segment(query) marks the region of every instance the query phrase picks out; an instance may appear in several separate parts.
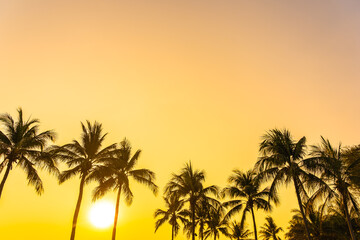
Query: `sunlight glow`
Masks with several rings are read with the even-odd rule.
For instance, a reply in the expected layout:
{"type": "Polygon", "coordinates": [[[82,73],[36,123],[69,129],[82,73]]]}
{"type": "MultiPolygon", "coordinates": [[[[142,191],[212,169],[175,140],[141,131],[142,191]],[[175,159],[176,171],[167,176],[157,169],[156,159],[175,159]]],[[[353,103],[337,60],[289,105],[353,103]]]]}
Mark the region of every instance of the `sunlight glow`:
{"type": "Polygon", "coordinates": [[[110,202],[106,201],[102,201],[94,204],[90,210],[89,215],[89,219],[92,225],[98,228],[106,228],[112,225],[114,220],[115,210],[114,204],[110,202]]]}

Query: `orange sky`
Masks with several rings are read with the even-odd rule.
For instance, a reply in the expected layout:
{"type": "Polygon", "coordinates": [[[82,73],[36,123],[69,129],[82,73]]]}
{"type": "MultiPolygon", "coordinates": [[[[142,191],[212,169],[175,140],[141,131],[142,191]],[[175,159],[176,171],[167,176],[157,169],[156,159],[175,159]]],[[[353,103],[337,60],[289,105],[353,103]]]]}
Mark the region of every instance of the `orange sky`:
{"type": "MultiPolygon", "coordinates": [[[[17,107],[21,106],[26,114],[41,119],[43,130],[54,129],[58,132],[57,144],[64,144],[80,136],[80,121],[95,120],[100,121],[108,134],[107,143],[119,142],[125,135],[135,147],[144,150],[138,166],[150,168],[157,173],[157,182],[162,191],[172,172],[176,172],[190,159],[196,168],[205,169],[208,183],[224,186],[233,168],[245,170],[253,166],[257,158],[260,138],[269,128],[288,127],[296,138],[307,136],[310,144],[318,142],[320,133],[335,143],[341,140],[344,145],[360,143],[360,119],[359,104],[360,80],[360,2],[355,0],[293,1],[146,1],[82,0],[74,1],[22,0],[0,1],[0,74],[1,90],[0,113],[8,112],[14,115],[17,107]]],[[[77,197],[79,180],[73,179],[59,186],[54,178],[42,172],[45,185],[44,196],[37,196],[32,188],[27,186],[25,176],[18,168],[11,172],[0,202],[0,231],[3,239],[20,240],[25,239],[54,240],[67,239],[70,234],[70,225],[77,197]]],[[[164,207],[161,196],[155,197],[144,187],[134,184],[134,204],[130,207],[122,206],[117,239],[170,239],[170,227],[163,227],[154,235],[153,210],[164,207]]],[[[83,202],[77,232],[77,239],[90,240],[111,238],[111,229],[97,230],[90,225],[87,215],[91,204],[90,195],[93,185],[85,187],[86,196],[83,202]]],[[[291,216],[290,210],[296,207],[294,192],[290,188],[281,192],[281,204],[273,213],[276,222],[285,229],[291,216]]],[[[259,225],[263,224],[263,214],[257,214],[259,225]]],[[[112,200],[115,195],[109,194],[104,198],[112,200]]]]}

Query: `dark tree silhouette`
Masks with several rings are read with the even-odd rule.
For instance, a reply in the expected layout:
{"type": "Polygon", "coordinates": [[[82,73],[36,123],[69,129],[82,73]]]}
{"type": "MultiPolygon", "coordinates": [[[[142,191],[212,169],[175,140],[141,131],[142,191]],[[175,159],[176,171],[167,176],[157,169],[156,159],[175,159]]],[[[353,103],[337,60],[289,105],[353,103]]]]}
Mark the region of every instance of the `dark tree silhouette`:
{"type": "Polygon", "coordinates": [[[230,238],[235,240],[248,239],[248,238],[252,233],[247,229],[243,227],[245,226],[240,223],[235,221],[228,225],[228,235],[230,238]]]}
{"type": "MultiPolygon", "coordinates": [[[[260,190],[260,186],[261,182],[254,171],[251,170],[244,173],[238,170],[234,170],[232,175],[230,176],[228,180],[231,185],[223,189],[224,194],[230,197],[232,200],[223,203],[225,207],[231,207],[227,214],[227,218],[231,217],[236,213],[238,213],[244,206],[244,208],[241,220],[241,224],[243,225],[247,214],[249,212],[251,213],[253,221],[254,233],[255,239],[257,240],[257,233],[254,209],[270,210],[271,206],[267,200],[270,195],[269,189],[267,188],[260,190]]],[[[277,196],[273,196],[273,199],[277,200],[277,196]]]]}
{"type": "Polygon", "coordinates": [[[53,141],[55,137],[55,133],[51,130],[42,132],[39,132],[39,119],[30,119],[24,120],[23,116],[23,112],[21,108],[17,109],[18,115],[17,122],[8,114],[2,114],[0,117],[0,123],[2,123],[4,130],[0,131],[0,155],[3,155],[3,160],[0,165],[0,173],[5,168],[5,172],[0,184],[0,199],[2,194],[4,187],[6,181],[12,168],[16,165],[21,167],[27,175],[28,183],[34,186],[36,193],[41,194],[44,190],[42,181],[39,176],[36,167],[45,168],[48,172],[58,174],[58,170],[56,166],[56,162],[54,158],[52,158],[50,154],[47,154],[44,150],[49,140],[53,141]]]}
{"type": "Polygon", "coordinates": [[[272,200],[274,195],[281,184],[288,184],[292,182],[294,185],[299,206],[303,219],[306,232],[306,238],[309,240],[311,239],[308,225],[302,203],[302,197],[306,200],[308,197],[303,183],[307,182],[310,187],[312,183],[318,180],[315,176],[309,173],[303,169],[303,157],[305,156],[306,138],[302,137],[299,141],[295,142],[292,137],[289,131],[285,129],[281,131],[277,129],[272,129],[263,136],[263,140],[260,145],[260,151],[262,156],[256,164],[256,168],[258,169],[260,177],[266,180],[271,179],[272,183],[270,189],[270,200],[272,200]]]}
{"type": "Polygon", "coordinates": [[[101,149],[104,140],[107,134],[103,134],[101,123],[96,122],[92,125],[88,120],[87,125],[81,124],[82,128],[81,141],[73,140],[73,142],[58,148],[57,152],[57,156],[67,163],[69,169],[60,173],[59,182],[62,183],[67,180],[76,175],[79,175],[80,179],[79,194],[73,218],[72,229],[70,239],[74,240],[75,236],[77,221],[81,205],[83,194],[85,184],[95,180],[99,180],[101,175],[99,172],[99,166],[106,160],[110,159],[112,151],[116,148],[116,143],[101,149]]]}
{"type": "Polygon", "coordinates": [[[360,159],[347,158],[346,156],[351,156],[351,152],[347,152],[348,155],[343,155],[343,151],[340,144],[336,149],[331,145],[330,141],[322,137],[320,146],[312,146],[311,157],[304,161],[306,167],[310,170],[320,174],[323,181],[319,186],[318,189],[314,195],[314,197],[321,197],[325,196],[326,199],[338,198],[340,200],[342,209],[345,214],[348,227],[352,240],[355,240],[356,238],[351,222],[349,207],[352,206],[359,214],[359,208],[353,191],[352,190],[353,187],[359,187],[359,173],[352,170],[360,166],[360,159]]]}
{"type": "Polygon", "coordinates": [[[226,236],[228,236],[227,229],[227,221],[224,217],[224,210],[222,206],[221,205],[215,208],[211,208],[208,217],[205,222],[205,223],[207,227],[205,231],[204,232],[205,239],[206,239],[212,235],[214,240],[215,240],[220,237],[220,233],[226,236]]]}
{"type": "Polygon", "coordinates": [[[268,216],[267,218],[266,216],[266,221],[264,225],[261,227],[260,232],[260,236],[261,236],[263,240],[281,240],[280,237],[277,236],[279,232],[283,231],[283,229],[282,228],[277,226],[274,221],[272,217],[268,216]]]}
{"type": "Polygon", "coordinates": [[[124,139],[120,144],[120,148],[114,152],[114,156],[105,161],[104,166],[100,167],[98,172],[100,173],[99,178],[101,179],[99,185],[94,189],[93,199],[95,200],[101,197],[106,193],[111,190],[117,191],[117,196],[113,229],[112,235],[112,239],[115,240],[119,209],[120,198],[122,193],[124,194],[126,202],[130,205],[134,196],[129,186],[130,179],[134,179],[135,181],[148,187],[156,194],[158,190],[158,186],[154,183],[155,177],[155,173],[154,173],[148,169],[134,169],[138,161],[141,151],[142,150],[138,150],[132,155],[131,146],[128,140],[124,139]]]}
{"type": "Polygon", "coordinates": [[[159,227],[163,225],[166,221],[167,222],[171,225],[172,233],[172,240],[176,237],[180,228],[180,226],[179,221],[185,224],[186,224],[187,220],[186,217],[188,216],[187,211],[183,209],[184,203],[184,201],[179,199],[179,197],[175,195],[169,195],[171,196],[164,197],[164,198],[166,205],[166,210],[158,209],[155,212],[154,217],[156,218],[160,218],[156,221],[155,226],[155,232],[157,231],[159,227]]]}
{"type": "MultiPolygon", "coordinates": [[[[203,183],[205,180],[205,175],[204,171],[195,170],[194,172],[191,162],[185,166],[178,175],[174,174],[173,175],[169,183],[166,185],[165,192],[168,195],[176,194],[177,196],[185,198],[185,201],[189,203],[190,207],[191,221],[191,230],[192,240],[195,240],[196,211],[196,206],[205,198],[208,193],[212,193],[216,195],[218,191],[217,187],[213,185],[205,188],[203,187],[203,183]]],[[[208,201],[212,199],[208,197],[208,201]]]]}

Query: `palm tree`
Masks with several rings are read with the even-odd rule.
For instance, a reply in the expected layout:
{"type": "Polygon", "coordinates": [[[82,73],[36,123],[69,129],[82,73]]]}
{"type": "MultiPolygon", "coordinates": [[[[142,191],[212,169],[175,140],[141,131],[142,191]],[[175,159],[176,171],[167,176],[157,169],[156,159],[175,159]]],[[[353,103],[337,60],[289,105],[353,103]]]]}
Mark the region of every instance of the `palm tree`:
{"type": "Polygon", "coordinates": [[[0,165],[0,172],[6,166],[6,170],[0,184],[0,199],[6,181],[10,172],[14,165],[20,166],[26,173],[29,185],[34,185],[36,193],[40,194],[44,191],[43,184],[37,172],[36,167],[45,168],[51,173],[59,173],[53,158],[46,156],[44,150],[49,140],[53,141],[55,137],[55,133],[51,130],[42,132],[39,132],[39,119],[30,119],[24,120],[23,116],[23,112],[21,108],[17,109],[18,114],[18,118],[16,122],[9,114],[2,114],[0,117],[0,122],[4,125],[4,130],[0,132],[0,155],[3,155],[3,160],[0,165]]]}
{"type": "Polygon", "coordinates": [[[303,158],[305,154],[306,142],[306,138],[302,137],[299,141],[295,142],[292,137],[289,131],[285,129],[283,131],[276,129],[272,129],[263,136],[263,140],[260,145],[260,151],[262,155],[256,165],[256,167],[259,171],[259,176],[265,180],[272,179],[272,183],[270,189],[270,201],[276,193],[279,186],[284,183],[288,184],[293,182],[295,189],[299,207],[304,223],[307,239],[311,240],[308,225],[304,211],[302,202],[302,198],[308,198],[303,183],[305,181],[311,186],[317,179],[315,176],[307,172],[303,168],[303,158]]]}
{"type": "Polygon", "coordinates": [[[244,225],[239,223],[240,222],[233,221],[228,227],[228,234],[230,238],[235,240],[248,239],[248,237],[252,234],[249,230],[244,228],[244,225]]]}
{"type": "Polygon", "coordinates": [[[70,239],[74,240],[77,222],[83,195],[84,185],[94,180],[98,180],[102,176],[98,172],[99,165],[110,158],[111,153],[116,147],[116,143],[101,149],[104,140],[107,134],[103,134],[102,128],[102,124],[96,122],[92,125],[88,120],[86,126],[81,122],[82,130],[81,141],[73,140],[73,142],[58,148],[57,156],[65,161],[70,169],[63,171],[60,175],[59,180],[60,184],[78,174],[80,178],[79,194],[73,218],[71,235],[70,239]]]}
{"type": "MultiPolygon", "coordinates": [[[[230,176],[228,180],[231,185],[223,190],[224,194],[229,196],[232,200],[224,202],[224,206],[232,208],[227,212],[227,218],[231,217],[238,212],[244,207],[241,223],[243,225],[245,221],[246,216],[248,212],[251,212],[253,221],[254,232],[255,238],[257,240],[257,234],[255,217],[254,212],[254,208],[257,209],[270,210],[271,206],[267,200],[270,195],[269,189],[267,188],[260,190],[260,186],[261,182],[254,171],[250,170],[244,173],[238,170],[234,170],[232,175],[230,176]]],[[[277,200],[276,196],[273,196],[273,199],[277,200]]]]}
{"type": "Polygon", "coordinates": [[[351,222],[349,210],[351,206],[359,213],[359,207],[352,189],[355,186],[359,187],[359,173],[352,170],[360,165],[360,159],[346,158],[346,155],[343,155],[343,150],[340,143],[336,149],[331,145],[330,141],[321,136],[321,144],[318,146],[312,146],[311,157],[305,161],[305,166],[310,170],[320,174],[322,179],[326,184],[322,184],[314,195],[315,197],[320,196],[324,196],[328,199],[336,198],[340,199],[342,210],[345,214],[348,227],[352,240],[356,239],[354,231],[351,222]]]}
{"type": "Polygon", "coordinates": [[[204,233],[205,239],[206,239],[211,236],[213,236],[215,240],[219,237],[221,233],[226,236],[228,235],[227,230],[227,222],[225,218],[223,218],[224,214],[224,211],[222,206],[218,206],[220,207],[210,209],[209,216],[206,220],[205,223],[207,227],[207,228],[204,233]]]}
{"type": "Polygon", "coordinates": [[[101,197],[106,193],[111,190],[117,191],[117,196],[113,229],[112,235],[112,239],[115,240],[119,209],[119,206],[121,193],[123,193],[126,201],[129,206],[132,202],[133,196],[129,183],[130,179],[131,178],[138,182],[147,186],[156,194],[158,190],[158,186],[154,183],[155,177],[155,173],[147,169],[134,169],[138,161],[141,151],[142,150],[138,150],[132,155],[132,149],[130,144],[128,140],[124,139],[120,144],[120,149],[114,152],[114,157],[107,160],[101,168],[101,173],[102,177],[98,186],[95,188],[93,196],[93,201],[101,197]]]}
{"type": "MultiPolygon", "coordinates": [[[[217,194],[217,187],[213,185],[205,188],[203,187],[203,183],[205,180],[205,175],[204,171],[195,170],[194,172],[191,163],[185,165],[185,166],[178,175],[173,174],[172,178],[165,188],[165,193],[169,195],[175,194],[180,197],[184,197],[186,202],[188,202],[190,206],[191,222],[191,230],[192,240],[195,240],[195,225],[196,207],[206,196],[209,193],[217,194]]],[[[209,202],[214,199],[208,198],[209,202]]]]}
{"type": "Polygon", "coordinates": [[[184,205],[184,201],[180,200],[176,195],[172,195],[170,196],[164,197],[164,199],[166,203],[167,210],[157,209],[155,212],[154,216],[155,218],[160,217],[156,222],[155,227],[155,233],[161,225],[167,221],[172,227],[172,237],[171,239],[173,240],[178,233],[179,229],[180,229],[180,225],[178,221],[179,219],[182,223],[186,223],[187,219],[186,218],[187,214],[185,210],[182,209],[184,205]]]}
{"type": "Polygon", "coordinates": [[[264,240],[281,240],[280,237],[277,236],[280,231],[284,231],[283,230],[282,228],[277,226],[274,221],[272,217],[268,216],[267,218],[266,216],[266,222],[263,227],[261,227],[260,233],[264,240]]]}

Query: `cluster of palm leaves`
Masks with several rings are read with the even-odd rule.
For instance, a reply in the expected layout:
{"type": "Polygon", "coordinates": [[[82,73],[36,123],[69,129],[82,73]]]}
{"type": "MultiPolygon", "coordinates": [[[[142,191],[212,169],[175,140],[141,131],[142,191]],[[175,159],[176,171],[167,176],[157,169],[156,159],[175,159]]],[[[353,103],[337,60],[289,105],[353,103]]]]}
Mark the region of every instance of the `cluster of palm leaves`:
{"type": "MultiPolygon", "coordinates": [[[[165,199],[171,198],[182,203],[175,211],[171,207],[166,210],[157,210],[155,217],[159,218],[156,222],[156,229],[167,221],[173,228],[176,223],[176,229],[172,236],[176,235],[180,227],[177,219],[183,223],[183,229],[194,240],[196,235],[201,239],[205,239],[211,236],[216,240],[221,234],[232,239],[248,239],[251,234],[257,240],[258,236],[254,210],[271,211],[272,207],[279,203],[278,189],[282,185],[293,184],[299,208],[291,221],[286,238],[291,240],[304,239],[358,239],[360,234],[360,225],[359,210],[357,199],[360,187],[360,146],[344,148],[340,145],[336,148],[331,145],[330,141],[322,137],[320,145],[311,146],[308,152],[305,137],[295,141],[288,130],[273,129],[267,132],[263,137],[259,150],[260,156],[253,169],[246,172],[235,170],[229,178],[230,185],[220,190],[219,187],[211,186],[204,189],[203,184],[205,179],[203,171],[193,171],[190,163],[178,174],[174,174],[164,191],[165,199]],[[250,213],[253,226],[252,234],[245,227],[246,218],[250,213]],[[230,221],[240,213],[239,222],[230,221]],[[267,187],[261,187],[267,183],[271,184],[267,187]],[[322,209],[321,213],[313,209],[322,209]],[[329,231],[329,227],[338,231],[329,231]],[[168,216],[173,216],[171,222],[168,216]],[[342,235],[337,237],[336,233],[342,235]]],[[[277,226],[272,218],[268,216],[265,224],[260,230],[261,239],[279,240],[278,234],[284,229],[277,226]]]]}
{"type": "MultiPolygon", "coordinates": [[[[293,185],[298,204],[298,208],[290,222],[289,230],[285,235],[289,240],[312,239],[349,239],[354,240],[360,238],[360,223],[359,208],[357,200],[360,187],[360,146],[344,147],[340,144],[335,147],[326,139],[322,137],[319,145],[313,145],[308,152],[305,137],[295,141],[288,130],[273,129],[264,134],[259,150],[260,156],[253,169],[246,171],[234,170],[228,179],[229,185],[221,189],[216,185],[205,186],[205,171],[195,170],[190,162],[177,174],[173,174],[164,190],[165,210],[157,209],[155,213],[156,220],[155,231],[167,221],[172,227],[171,235],[173,240],[181,228],[193,240],[197,238],[203,240],[209,238],[218,239],[221,235],[233,239],[259,239],[254,211],[261,210],[269,212],[279,201],[278,190],[281,185],[293,185]],[[253,232],[246,228],[247,218],[251,216],[253,232]]],[[[16,121],[8,114],[0,115],[1,128],[0,133],[0,172],[2,176],[0,184],[0,199],[11,170],[15,167],[20,167],[25,171],[29,185],[34,185],[36,193],[41,194],[44,189],[38,170],[45,170],[58,177],[60,184],[75,176],[79,177],[79,193],[75,209],[70,240],[75,239],[76,228],[85,186],[94,181],[98,184],[93,191],[93,200],[97,200],[110,191],[117,193],[112,239],[115,240],[120,200],[122,195],[127,204],[131,204],[133,197],[129,182],[133,180],[145,185],[156,194],[158,188],[155,184],[155,174],[148,169],[136,169],[141,150],[133,151],[128,139],[104,147],[103,144],[107,134],[103,132],[102,125],[98,122],[82,124],[82,132],[80,140],[61,146],[51,144],[55,139],[55,132],[51,130],[42,132],[39,129],[39,119],[24,119],[22,110],[18,108],[18,117],[16,121]],[[58,169],[58,162],[65,162],[69,169],[62,171],[58,169]]],[[[282,229],[276,225],[273,219],[268,215],[265,225],[259,231],[261,239],[281,240],[278,236],[282,229]]]]}
{"type": "Polygon", "coordinates": [[[99,185],[93,190],[93,201],[99,198],[110,191],[116,191],[117,193],[112,239],[115,240],[119,208],[120,196],[123,195],[127,203],[131,204],[133,196],[129,183],[131,179],[147,186],[155,193],[157,192],[157,187],[154,182],[155,178],[155,174],[148,169],[135,169],[141,152],[139,149],[132,155],[132,149],[129,141],[125,139],[118,144],[114,144],[104,147],[102,146],[107,134],[103,132],[101,123],[95,122],[92,125],[88,120],[86,124],[81,123],[82,128],[82,132],[80,141],[74,140],[70,143],[62,146],[49,145],[49,140],[54,140],[55,134],[53,131],[39,132],[39,121],[35,119],[24,120],[22,110],[18,108],[18,118],[16,122],[9,114],[0,115],[0,122],[3,124],[4,130],[0,132],[0,153],[3,158],[0,165],[0,173],[4,168],[6,169],[0,184],[0,198],[4,187],[5,183],[11,170],[14,166],[20,166],[27,174],[29,184],[34,186],[37,193],[40,194],[44,191],[41,179],[38,174],[37,168],[41,169],[45,169],[57,175],[60,184],[75,176],[79,176],[80,181],[79,188],[79,193],[74,213],[70,240],[75,239],[76,227],[82,201],[85,185],[95,180],[99,185]],[[59,160],[67,164],[68,169],[61,172],[57,167],[59,160]]]}

